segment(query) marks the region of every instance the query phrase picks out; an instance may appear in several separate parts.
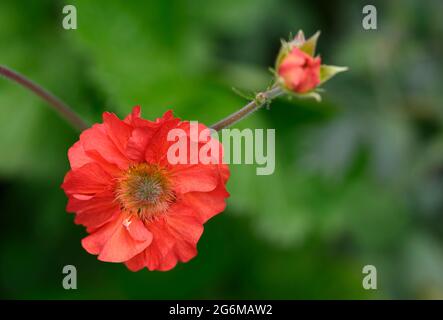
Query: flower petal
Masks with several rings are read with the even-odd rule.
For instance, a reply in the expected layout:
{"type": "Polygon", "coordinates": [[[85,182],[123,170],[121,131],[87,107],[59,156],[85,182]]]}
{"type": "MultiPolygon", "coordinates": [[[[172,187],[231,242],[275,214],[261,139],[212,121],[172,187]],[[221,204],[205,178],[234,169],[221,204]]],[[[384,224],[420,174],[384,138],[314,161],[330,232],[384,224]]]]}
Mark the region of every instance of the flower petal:
{"type": "Polygon", "coordinates": [[[136,119],[140,119],[141,113],[141,108],[138,104],[137,106],[133,107],[133,109],[131,112],[123,121],[126,123],[134,126],[134,122],[136,119]]]}
{"type": "Polygon", "coordinates": [[[104,191],[109,189],[109,187],[113,185],[112,177],[108,173],[103,170],[101,166],[96,163],[89,163],[79,168],[68,172],[65,177],[62,186],[61,186],[67,194],[91,194],[100,193],[104,191]]]}
{"type": "Polygon", "coordinates": [[[143,254],[144,265],[150,270],[155,270],[159,269],[161,265],[163,260],[168,254],[171,250],[175,244],[176,240],[170,233],[167,225],[165,219],[159,219],[153,223],[149,223],[147,227],[153,235],[153,240],[150,246],[146,248],[143,254]]]}
{"type": "Polygon", "coordinates": [[[225,199],[229,197],[229,193],[225,189],[224,185],[219,184],[216,189],[210,192],[194,192],[186,193],[182,198],[184,204],[192,208],[195,212],[195,213],[199,218],[201,223],[204,223],[215,215],[223,211],[226,207],[226,203],[225,199]]]}
{"type": "Polygon", "coordinates": [[[146,267],[145,262],[145,251],[143,251],[135,256],[129,260],[125,262],[125,264],[129,270],[133,271],[134,272],[138,271],[146,267]]]}
{"type": "Polygon", "coordinates": [[[77,141],[73,146],[69,148],[68,153],[68,158],[72,169],[77,169],[88,163],[93,162],[93,158],[92,160],[89,156],[87,156],[83,148],[81,141],[77,141]]]}
{"type": "Polygon", "coordinates": [[[204,165],[199,164],[199,165],[175,165],[171,171],[171,175],[173,182],[175,191],[182,194],[193,191],[199,191],[206,192],[211,191],[215,189],[219,181],[218,165],[204,165]]]}
{"type": "Polygon", "coordinates": [[[140,241],[152,240],[152,235],[146,228],[144,224],[139,218],[135,217],[129,217],[131,218],[126,218],[123,223],[131,236],[134,239],[140,241]]]}
{"type": "Polygon", "coordinates": [[[138,127],[133,130],[130,138],[129,138],[127,146],[125,151],[128,158],[134,161],[143,161],[148,144],[154,134],[155,134],[156,130],[153,126],[146,126],[144,127],[138,127]]]}
{"type": "Polygon", "coordinates": [[[75,224],[81,224],[89,228],[95,228],[99,227],[113,219],[120,210],[118,204],[114,201],[114,197],[113,193],[109,191],[106,191],[91,198],[83,200],[75,197],[69,197],[67,208],[66,208],[68,212],[76,212],[75,224]]]}
{"type": "Polygon", "coordinates": [[[145,265],[151,270],[156,270],[165,271],[174,267],[178,261],[187,262],[197,254],[196,245],[203,231],[203,226],[193,214],[192,209],[181,205],[175,205],[165,218],[148,224],[147,227],[153,234],[153,240],[150,246],[144,252],[145,265]]]}
{"type": "Polygon", "coordinates": [[[126,147],[132,131],[132,127],[121,120],[113,113],[105,112],[103,116],[104,127],[108,136],[120,152],[124,154],[126,147]]]}
{"type": "Polygon", "coordinates": [[[98,259],[102,261],[111,262],[124,262],[129,260],[148,247],[152,240],[152,235],[147,237],[147,239],[142,241],[137,240],[132,237],[130,232],[124,222],[127,217],[122,214],[119,218],[107,224],[93,232],[93,233],[82,240],[83,247],[90,253],[99,255],[98,259]]]}
{"type": "Polygon", "coordinates": [[[178,118],[174,118],[170,120],[163,121],[161,126],[158,128],[152,136],[149,142],[149,148],[146,149],[145,156],[145,160],[149,163],[157,163],[167,165],[169,164],[167,160],[167,152],[169,148],[174,142],[172,141],[168,141],[168,134],[172,129],[176,129],[180,121],[178,118]]]}
{"type": "Polygon", "coordinates": [[[126,156],[119,150],[111,139],[107,134],[105,128],[103,124],[96,124],[91,128],[86,130],[81,134],[80,139],[81,140],[86,154],[91,157],[98,154],[99,155],[108,162],[117,165],[121,169],[126,169],[128,166],[128,160],[126,156]]]}

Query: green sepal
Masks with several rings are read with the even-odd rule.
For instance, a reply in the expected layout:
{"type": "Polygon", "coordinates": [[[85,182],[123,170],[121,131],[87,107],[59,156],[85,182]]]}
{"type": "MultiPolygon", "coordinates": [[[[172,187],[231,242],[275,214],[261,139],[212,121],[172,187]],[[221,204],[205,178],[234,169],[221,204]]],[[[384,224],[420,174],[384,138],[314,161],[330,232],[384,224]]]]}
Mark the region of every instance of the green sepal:
{"type": "Polygon", "coordinates": [[[277,70],[282,61],[291,51],[293,47],[299,47],[305,43],[305,38],[304,34],[302,30],[299,30],[297,34],[291,41],[281,40],[281,47],[276,59],[275,68],[277,70]]]}
{"type": "Polygon", "coordinates": [[[348,70],[348,67],[335,66],[329,65],[321,65],[320,68],[320,84],[322,84],[330,79],[337,74],[348,70]]]}
{"type": "Polygon", "coordinates": [[[287,96],[291,97],[295,97],[305,99],[309,99],[311,98],[317,101],[317,102],[321,102],[322,99],[320,94],[323,90],[320,88],[316,88],[313,90],[303,93],[298,93],[291,90],[287,88],[284,84],[284,82],[279,79],[278,79],[276,83],[277,84],[279,85],[281,89],[285,92],[287,96]]]}
{"type": "Polygon", "coordinates": [[[316,33],[307,40],[300,45],[299,48],[300,50],[313,57],[315,54],[315,52],[317,44],[318,39],[320,35],[320,31],[317,31],[316,33]]]}

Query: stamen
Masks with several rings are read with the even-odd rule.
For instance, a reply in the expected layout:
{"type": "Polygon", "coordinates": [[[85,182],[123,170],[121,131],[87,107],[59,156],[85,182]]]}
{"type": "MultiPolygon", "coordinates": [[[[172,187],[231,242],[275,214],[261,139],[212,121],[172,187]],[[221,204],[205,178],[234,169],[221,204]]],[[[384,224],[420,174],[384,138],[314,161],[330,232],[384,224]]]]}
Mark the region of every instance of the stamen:
{"type": "Polygon", "coordinates": [[[170,205],[175,199],[168,176],[167,171],[156,165],[142,163],[130,167],[119,180],[117,184],[116,197],[123,209],[128,212],[138,216],[141,220],[149,220],[154,218],[167,211],[170,205]]]}

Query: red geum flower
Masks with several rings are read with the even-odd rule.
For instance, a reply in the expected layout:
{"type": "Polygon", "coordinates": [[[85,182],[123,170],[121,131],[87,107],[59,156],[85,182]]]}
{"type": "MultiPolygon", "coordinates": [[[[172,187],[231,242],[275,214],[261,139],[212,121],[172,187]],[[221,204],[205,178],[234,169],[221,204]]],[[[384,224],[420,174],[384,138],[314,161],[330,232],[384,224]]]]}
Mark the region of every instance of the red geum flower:
{"type": "MultiPolygon", "coordinates": [[[[70,148],[68,153],[71,169],[66,175],[62,187],[68,197],[67,211],[76,213],[75,223],[84,225],[89,235],[82,240],[82,245],[87,252],[98,256],[99,260],[109,262],[123,262],[132,272],[146,267],[150,270],[171,270],[179,261],[187,262],[197,254],[196,245],[203,231],[203,224],[213,216],[223,211],[225,207],[225,200],[229,195],[225,188],[229,175],[229,168],[222,163],[172,164],[167,159],[168,148],[174,143],[166,138],[171,129],[181,128],[186,132],[186,139],[190,141],[190,123],[174,117],[170,110],[154,122],[140,118],[140,107],[135,107],[130,115],[122,121],[112,113],[104,112],[103,123],[94,125],[82,133],[79,140],[70,148]]],[[[213,143],[221,153],[222,145],[216,140],[208,136],[207,142],[197,141],[198,149],[206,143],[213,143]]],[[[203,130],[207,128],[200,124],[198,130],[203,130]]]]}
{"type": "Polygon", "coordinates": [[[278,67],[277,73],[281,78],[286,88],[297,93],[305,93],[317,87],[320,83],[320,71],[321,61],[320,57],[313,57],[302,51],[298,47],[294,46],[291,50],[282,60],[278,67]]]}

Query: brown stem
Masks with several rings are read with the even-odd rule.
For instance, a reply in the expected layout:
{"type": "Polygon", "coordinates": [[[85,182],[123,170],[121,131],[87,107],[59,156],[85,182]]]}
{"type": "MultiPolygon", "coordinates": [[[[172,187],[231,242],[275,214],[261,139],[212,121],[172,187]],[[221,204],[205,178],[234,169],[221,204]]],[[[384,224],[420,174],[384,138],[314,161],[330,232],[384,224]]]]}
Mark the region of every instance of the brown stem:
{"type": "Polygon", "coordinates": [[[58,98],[51,93],[32,81],[28,79],[24,76],[4,66],[0,66],[0,75],[1,75],[10,80],[19,84],[33,92],[44,100],[62,117],[73,126],[76,130],[83,131],[89,127],[70,107],[58,98]]]}
{"type": "Polygon", "coordinates": [[[283,94],[283,92],[280,87],[276,86],[267,91],[258,93],[255,99],[250,102],[242,108],[211,126],[212,129],[219,131],[224,128],[228,127],[241,120],[245,118],[263,106],[268,102],[277,97],[283,94]]]}

